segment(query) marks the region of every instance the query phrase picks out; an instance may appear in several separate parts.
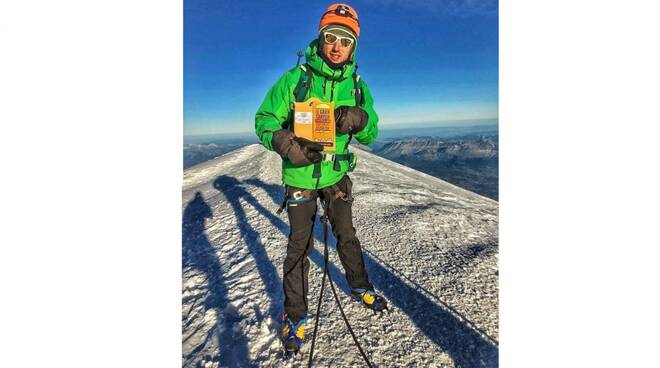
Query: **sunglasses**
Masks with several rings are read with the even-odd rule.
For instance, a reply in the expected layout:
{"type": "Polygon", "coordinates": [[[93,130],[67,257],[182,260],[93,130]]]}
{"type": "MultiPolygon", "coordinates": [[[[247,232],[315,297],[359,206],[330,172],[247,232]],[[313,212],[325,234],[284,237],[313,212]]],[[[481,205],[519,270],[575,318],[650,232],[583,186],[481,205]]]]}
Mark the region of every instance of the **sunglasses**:
{"type": "Polygon", "coordinates": [[[338,41],[339,41],[341,46],[345,48],[349,47],[353,44],[354,40],[352,38],[339,36],[335,34],[328,32],[324,32],[323,37],[325,43],[330,44],[334,44],[338,41]]]}

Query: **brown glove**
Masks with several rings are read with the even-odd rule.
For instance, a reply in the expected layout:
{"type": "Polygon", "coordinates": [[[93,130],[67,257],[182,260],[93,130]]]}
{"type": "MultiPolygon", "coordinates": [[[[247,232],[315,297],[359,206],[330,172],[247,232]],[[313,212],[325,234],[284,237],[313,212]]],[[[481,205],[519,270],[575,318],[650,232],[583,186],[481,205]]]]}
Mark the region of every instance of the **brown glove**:
{"type": "Polygon", "coordinates": [[[322,157],[321,151],[323,150],[323,146],[319,144],[303,138],[297,137],[290,131],[285,129],[281,129],[273,133],[272,142],[271,141],[273,149],[284,159],[288,159],[294,166],[303,166],[312,164],[321,161],[322,157]]]}
{"type": "Polygon", "coordinates": [[[362,130],[366,125],[368,121],[368,113],[359,107],[347,106],[341,106],[334,110],[335,114],[336,128],[337,132],[345,134],[351,133],[354,134],[362,130]]]}

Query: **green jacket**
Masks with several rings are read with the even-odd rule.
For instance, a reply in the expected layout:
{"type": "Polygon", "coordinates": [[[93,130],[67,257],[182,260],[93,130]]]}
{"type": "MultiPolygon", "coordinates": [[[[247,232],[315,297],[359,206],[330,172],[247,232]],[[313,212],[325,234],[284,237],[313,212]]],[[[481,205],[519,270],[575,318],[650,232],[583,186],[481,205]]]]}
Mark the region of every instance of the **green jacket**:
{"type": "MultiPolygon", "coordinates": [[[[351,59],[341,70],[333,70],[317,53],[317,39],[311,42],[306,51],[306,63],[312,70],[312,82],[305,100],[310,97],[315,97],[327,102],[334,101],[336,108],[340,106],[355,106],[354,83],[352,76],[355,69],[355,51],[351,59]]],[[[256,134],[265,148],[272,151],[272,133],[283,128],[293,114],[293,105],[295,101],[294,90],[304,71],[299,67],[295,67],[284,74],[268,92],[256,114],[255,121],[256,134]]],[[[321,174],[318,179],[313,177],[314,165],[300,166],[293,166],[289,160],[283,158],[282,167],[282,177],[284,184],[300,188],[309,189],[322,188],[335,184],[345,175],[349,168],[349,162],[345,160],[339,160],[339,171],[332,161],[325,160],[321,162],[321,174]]],[[[373,98],[365,82],[360,77],[358,86],[363,90],[364,103],[362,107],[367,113],[369,117],[368,122],[364,129],[353,135],[361,144],[371,144],[376,140],[378,133],[378,117],[373,108],[373,98]]],[[[338,133],[336,139],[336,154],[348,154],[349,135],[338,133]]]]}

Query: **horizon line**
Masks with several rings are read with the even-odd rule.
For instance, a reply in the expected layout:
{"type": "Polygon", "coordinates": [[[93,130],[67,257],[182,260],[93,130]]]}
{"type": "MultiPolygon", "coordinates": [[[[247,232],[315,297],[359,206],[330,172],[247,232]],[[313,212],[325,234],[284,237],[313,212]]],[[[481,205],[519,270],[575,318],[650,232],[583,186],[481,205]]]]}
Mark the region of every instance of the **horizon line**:
{"type": "MultiPolygon", "coordinates": [[[[419,125],[443,123],[445,124],[465,122],[476,122],[497,120],[499,125],[499,117],[494,117],[490,118],[466,119],[444,120],[421,121],[406,123],[399,123],[379,124],[379,128],[386,130],[400,128],[409,128],[414,125],[419,125]]],[[[217,132],[187,134],[184,132],[183,137],[189,137],[216,135],[224,134],[231,135],[235,135],[254,134],[254,130],[247,130],[243,131],[217,132]]],[[[453,125],[437,126],[440,127],[459,127],[462,125],[458,124],[459,125],[453,125]]],[[[483,124],[487,126],[492,124],[483,124]]],[[[465,125],[468,126],[475,126],[473,125],[465,125]]],[[[421,127],[417,126],[415,127],[419,128],[421,127]]]]}

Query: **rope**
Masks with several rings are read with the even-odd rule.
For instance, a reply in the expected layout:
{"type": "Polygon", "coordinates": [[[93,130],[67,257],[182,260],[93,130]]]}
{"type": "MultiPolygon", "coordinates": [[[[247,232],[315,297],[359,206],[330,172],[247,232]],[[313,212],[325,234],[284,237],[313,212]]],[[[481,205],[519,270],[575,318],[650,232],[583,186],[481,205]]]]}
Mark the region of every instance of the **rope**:
{"type": "MultiPolygon", "coordinates": [[[[369,360],[358,341],[355,334],[352,329],[344,312],[340,302],[336,291],[331,278],[330,274],[328,272],[328,276],[330,283],[331,289],[333,292],[335,299],[340,310],[342,316],[348,328],[359,351],[367,364],[369,368],[373,368],[369,360]]],[[[326,260],[327,258],[327,245],[326,243],[325,248],[326,260]]]]}
{"type": "Polygon", "coordinates": [[[344,320],[353,339],[359,351],[369,368],[373,368],[369,360],[358,341],[356,336],[344,312],[339,299],[330,274],[328,271],[328,260],[329,258],[327,237],[328,239],[328,219],[327,215],[328,209],[328,204],[323,199],[321,202],[323,206],[324,212],[321,220],[323,223],[324,257],[324,273],[322,279],[322,283],[321,290],[317,306],[317,312],[315,321],[314,334],[310,351],[310,355],[308,363],[308,368],[310,368],[312,363],[316,336],[320,311],[321,301],[325,284],[325,278],[327,274],[331,288],[343,319],[344,320]]]}
{"type": "MultiPolygon", "coordinates": [[[[308,367],[311,367],[316,338],[317,334],[317,330],[320,312],[321,307],[321,303],[324,290],[326,275],[328,274],[327,269],[327,246],[324,255],[324,271],[322,279],[322,284],[320,293],[319,298],[317,304],[317,308],[315,320],[314,332],[311,346],[310,350],[310,354],[308,363],[308,367]]],[[[325,237],[325,230],[324,231],[324,239],[325,237]]],[[[325,229],[325,224],[323,228],[325,229]]]]}

